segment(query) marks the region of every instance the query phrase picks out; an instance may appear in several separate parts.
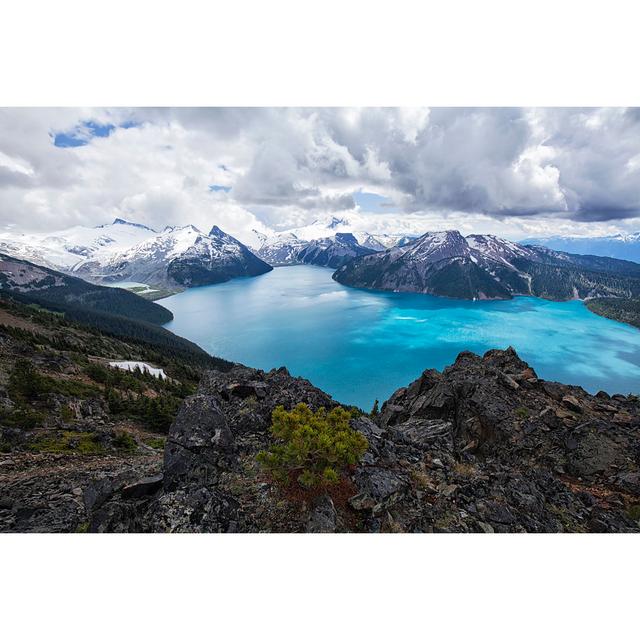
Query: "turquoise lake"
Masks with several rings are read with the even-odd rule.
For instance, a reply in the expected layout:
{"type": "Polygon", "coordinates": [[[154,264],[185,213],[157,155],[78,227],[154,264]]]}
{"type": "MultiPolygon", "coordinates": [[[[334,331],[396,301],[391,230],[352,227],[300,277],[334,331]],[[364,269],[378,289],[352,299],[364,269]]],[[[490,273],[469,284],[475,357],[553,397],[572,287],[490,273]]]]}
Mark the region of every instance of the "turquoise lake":
{"type": "Polygon", "coordinates": [[[490,349],[512,345],[542,378],[580,385],[592,393],[602,389],[612,393],[640,393],[640,330],[594,315],[580,301],[552,302],[523,296],[506,301],[459,301],[418,294],[375,292],[347,288],[331,280],[332,269],[308,266],[280,267],[263,276],[235,280],[222,284],[191,289],[160,301],[176,317],[166,328],[192,341],[214,355],[266,370],[283,365],[294,375],[303,376],[341,402],[370,410],[376,398],[384,402],[398,387],[406,386],[428,368],[442,369],[453,362],[460,351],[468,350],[481,354],[490,349]]]}

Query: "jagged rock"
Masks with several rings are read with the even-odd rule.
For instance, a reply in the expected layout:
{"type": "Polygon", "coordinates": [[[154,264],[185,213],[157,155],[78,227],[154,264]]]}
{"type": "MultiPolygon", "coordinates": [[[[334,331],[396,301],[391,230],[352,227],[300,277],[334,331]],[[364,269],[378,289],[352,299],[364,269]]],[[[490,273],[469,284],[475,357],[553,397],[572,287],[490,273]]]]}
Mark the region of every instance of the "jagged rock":
{"type": "Polygon", "coordinates": [[[413,418],[405,422],[389,427],[389,432],[393,434],[403,442],[424,449],[428,449],[432,446],[434,441],[441,443],[447,448],[453,449],[453,445],[452,422],[436,419],[431,420],[417,419],[413,418]]]}
{"type": "Polygon", "coordinates": [[[640,472],[634,471],[636,472],[627,472],[619,474],[616,479],[616,482],[623,490],[640,497],[640,472]]]}
{"type": "Polygon", "coordinates": [[[337,514],[333,502],[329,496],[324,495],[314,500],[313,510],[310,515],[306,530],[309,533],[333,533],[336,529],[336,522],[337,514]]]}
{"type": "MultiPolygon", "coordinates": [[[[111,491],[99,508],[94,505],[91,530],[198,531],[466,531],[481,532],[640,531],[638,523],[627,514],[630,496],[640,495],[640,405],[625,398],[593,398],[578,388],[538,380],[533,370],[512,349],[488,351],[483,357],[465,351],[441,373],[428,369],[415,382],[395,392],[376,417],[358,416],[350,424],[367,438],[370,447],[359,464],[348,470],[335,494],[306,503],[293,496],[299,489],[286,489],[270,481],[256,462],[256,453],[273,443],[270,431],[272,409],[281,404],[289,410],[302,401],[314,409],[337,406],[331,398],[305,380],[291,377],[285,369],[262,372],[237,365],[228,372],[211,371],[204,376],[196,395],[186,399],[166,442],[163,488],[143,499],[126,499],[121,491],[111,491]]],[[[21,518],[37,518],[32,512],[22,511],[21,518]]]]}
{"type": "Polygon", "coordinates": [[[132,499],[141,498],[145,496],[153,494],[161,488],[163,484],[163,474],[159,474],[154,476],[144,478],[134,483],[124,486],[121,491],[122,495],[125,499],[132,499]]]}
{"type": "Polygon", "coordinates": [[[571,410],[582,414],[583,408],[582,404],[573,396],[567,395],[562,398],[562,403],[571,410]]]}
{"type": "Polygon", "coordinates": [[[171,429],[165,449],[164,480],[167,487],[175,486],[177,482],[186,480],[207,483],[219,464],[231,450],[233,446],[233,437],[224,414],[213,397],[202,394],[186,398],[171,429]]]}

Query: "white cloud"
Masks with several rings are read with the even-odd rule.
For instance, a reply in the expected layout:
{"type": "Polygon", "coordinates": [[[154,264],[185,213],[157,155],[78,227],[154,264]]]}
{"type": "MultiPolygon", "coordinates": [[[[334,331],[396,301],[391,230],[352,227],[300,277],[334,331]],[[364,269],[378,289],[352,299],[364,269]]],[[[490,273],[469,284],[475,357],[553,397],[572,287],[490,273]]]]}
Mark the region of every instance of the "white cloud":
{"type": "Polygon", "coordinates": [[[366,218],[372,226],[405,225],[432,228],[458,227],[466,231],[488,231],[511,237],[596,229],[625,230],[637,223],[640,206],[640,116],[637,110],[611,109],[217,109],[0,109],[0,224],[35,229],[104,223],[119,215],[153,226],[192,223],[206,230],[214,223],[243,239],[250,237],[251,229],[298,227],[327,212],[358,212],[352,194],[360,190],[387,196],[404,214],[378,214],[366,218]],[[53,145],[55,133],[64,133],[86,144],[63,148],[53,145]],[[116,126],[107,137],[95,136],[95,124],[116,126]],[[231,189],[212,191],[210,185],[231,189]]]}

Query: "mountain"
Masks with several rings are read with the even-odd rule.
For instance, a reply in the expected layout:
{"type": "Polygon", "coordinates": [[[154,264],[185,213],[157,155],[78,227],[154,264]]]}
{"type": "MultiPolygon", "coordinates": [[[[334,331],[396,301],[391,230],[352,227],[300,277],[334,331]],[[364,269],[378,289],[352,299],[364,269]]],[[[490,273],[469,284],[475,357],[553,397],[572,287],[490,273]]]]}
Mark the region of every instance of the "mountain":
{"type": "MultiPolygon", "coordinates": [[[[413,239],[419,234],[411,235],[404,233],[372,233],[363,229],[369,229],[372,223],[381,223],[381,216],[374,217],[363,215],[348,214],[339,217],[331,215],[320,217],[308,225],[288,230],[298,239],[311,241],[333,236],[337,233],[352,233],[360,245],[377,251],[392,247],[404,242],[409,238],[413,239]]],[[[383,229],[387,229],[390,224],[397,224],[389,220],[383,229]]]]}
{"type": "Polygon", "coordinates": [[[272,267],[256,256],[243,244],[214,225],[208,236],[200,235],[190,247],[180,255],[171,260],[167,267],[167,274],[170,281],[187,287],[219,283],[238,277],[250,277],[260,275],[271,271],[272,267]]]}
{"type": "Polygon", "coordinates": [[[258,258],[244,245],[215,226],[207,236],[191,224],[183,227],[168,227],[162,232],[145,241],[135,245],[122,252],[109,255],[106,260],[88,260],[75,268],[75,273],[90,280],[108,282],[133,281],[147,284],[169,286],[195,286],[224,282],[234,277],[259,275],[270,271],[271,267],[258,258]]]}
{"type": "Polygon", "coordinates": [[[323,238],[311,241],[303,248],[297,252],[297,258],[301,263],[337,268],[347,263],[356,257],[374,254],[374,250],[361,246],[352,233],[336,233],[333,238],[323,238]]]}
{"type": "Polygon", "coordinates": [[[259,275],[270,271],[271,267],[259,259],[244,245],[215,226],[206,235],[192,225],[177,227],[167,227],[160,233],[142,225],[117,219],[111,224],[93,228],[78,227],[53,234],[0,234],[0,248],[12,255],[28,259],[33,262],[75,275],[94,283],[112,283],[131,281],[167,287],[192,286],[222,282],[234,277],[259,275]]]}
{"type": "Polygon", "coordinates": [[[640,262],[640,232],[629,234],[619,234],[610,236],[594,237],[555,236],[538,238],[531,238],[521,241],[522,244],[540,245],[556,250],[572,253],[601,256],[640,262]]]}
{"type": "Polygon", "coordinates": [[[0,252],[28,260],[34,263],[61,271],[70,272],[87,260],[99,260],[117,251],[121,251],[153,237],[158,233],[146,226],[116,218],[113,223],[92,227],[76,226],[65,230],[53,232],[29,233],[0,232],[0,252]]]}
{"type": "Polygon", "coordinates": [[[308,241],[299,239],[294,233],[282,233],[271,236],[259,234],[260,245],[255,254],[271,266],[284,266],[296,264],[302,263],[298,258],[298,252],[306,247],[309,243],[308,241]]]}
{"type": "Polygon", "coordinates": [[[333,276],[335,280],[345,285],[384,290],[417,292],[462,299],[507,299],[517,294],[530,295],[557,300],[599,297],[635,297],[640,295],[640,264],[595,256],[580,256],[533,246],[524,246],[489,235],[471,235],[465,238],[457,230],[430,232],[405,245],[356,259],[338,269],[333,276]]]}
{"type": "Polygon", "coordinates": [[[157,324],[165,324],[174,318],[170,311],[159,305],[144,299],[131,292],[115,287],[102,287],[26,261],[0,254],[0,291],[16,299],[41,304],[48,307],[62,308],[73,307],[97,312],[120,315],[132,319],[157,324]]]}
{"type": "Polygon", "coordinates": [[[336,268],[341,266],[353,258],[373,253],[375,250],[361,245],[353,234],[347,233],[337,233],[332,236],[308,241],[302,240],[292,233],[282,233],[271,236],[263,236],[262,243],[256,254],[272,266],[281,266],[299,264],[308,264],[336,268]]]}

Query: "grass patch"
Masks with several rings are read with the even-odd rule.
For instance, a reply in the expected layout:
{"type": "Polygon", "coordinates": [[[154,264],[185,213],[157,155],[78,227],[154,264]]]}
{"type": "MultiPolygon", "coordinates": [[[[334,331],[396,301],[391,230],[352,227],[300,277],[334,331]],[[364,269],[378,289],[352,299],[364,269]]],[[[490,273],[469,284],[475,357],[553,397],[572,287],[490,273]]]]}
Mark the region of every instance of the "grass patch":
{"type": "Polygon", "coordinates": [[[164,449],[166,438],[149,438],[143,441],[145,444],[153,449],[160,450],[164,449]]]}
{"type": "Polygon", "coordinates": [[[39,439],[29,445],[29,449],[35,452],[46,453],[75,453],[83,455],[92,455],[99,454],[104,452],[104,448],[97,438],[97,434],[86,432],[62,431],[55,435],[39,439]]]}

